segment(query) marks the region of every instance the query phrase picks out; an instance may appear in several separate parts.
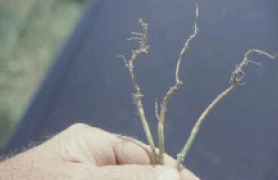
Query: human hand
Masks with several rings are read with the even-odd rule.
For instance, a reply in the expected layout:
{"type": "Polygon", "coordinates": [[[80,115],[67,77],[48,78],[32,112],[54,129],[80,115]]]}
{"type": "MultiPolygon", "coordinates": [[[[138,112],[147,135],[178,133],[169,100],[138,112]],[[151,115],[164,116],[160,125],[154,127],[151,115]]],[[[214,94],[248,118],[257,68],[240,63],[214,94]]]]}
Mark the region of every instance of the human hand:
{"type": "Polygon", "coordinates": [[[159,165],[155,166],[151,165],[151,152],[149,147],[141,142],[134,139],[114,134],[83,124],[75,124],[53,137],[44,143],[5,161],[0,164],[0,179],[35,180],[47,179],[48,180],[56,179],[63,180],[137,180],[141,179],[148,180],[198,180],[198,178],[190,171],[182,167],[180,171],[175,170],[175,160],[168,155],[165,156],[165,165],[159,165]]]}

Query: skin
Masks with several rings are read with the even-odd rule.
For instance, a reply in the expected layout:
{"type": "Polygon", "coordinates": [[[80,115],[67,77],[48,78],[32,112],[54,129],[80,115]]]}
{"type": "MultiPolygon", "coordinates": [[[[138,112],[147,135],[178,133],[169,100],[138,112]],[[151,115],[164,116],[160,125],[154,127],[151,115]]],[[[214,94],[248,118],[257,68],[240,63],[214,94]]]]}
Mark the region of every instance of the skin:
{"type": "Polygon", "coordinates": [[[159,165],[155,166],[151,165],[151,152],[149,147],[141,142],[131,138],[107,132],[98,128],[91,127],[85,124],[75,124],[61,132],[44,143],[6,160],[0,164],[0,179],[13,180],[11,179],[24,180],[57,180],[55,179],[64,180],[142,180],[198,180],[199,178],[182,166],[179,171],[174,168],[175,164],[175,160],[167,154],[165,157],[165,165],[159,165]]]}

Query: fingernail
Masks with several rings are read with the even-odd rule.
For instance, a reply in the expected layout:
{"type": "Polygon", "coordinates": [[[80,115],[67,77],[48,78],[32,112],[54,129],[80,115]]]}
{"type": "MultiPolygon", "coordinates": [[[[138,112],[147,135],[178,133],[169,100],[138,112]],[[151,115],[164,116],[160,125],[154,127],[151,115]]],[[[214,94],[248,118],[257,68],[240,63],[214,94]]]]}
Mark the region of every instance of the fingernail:
{"type": "Polygon", "coordinates": [[[178,180],[179,178],[179,174],[177,170],[173,168],[162,166],[158,166],[156,167],[155,167],[157,175],[158,175],[157,180],[178,180]]]}

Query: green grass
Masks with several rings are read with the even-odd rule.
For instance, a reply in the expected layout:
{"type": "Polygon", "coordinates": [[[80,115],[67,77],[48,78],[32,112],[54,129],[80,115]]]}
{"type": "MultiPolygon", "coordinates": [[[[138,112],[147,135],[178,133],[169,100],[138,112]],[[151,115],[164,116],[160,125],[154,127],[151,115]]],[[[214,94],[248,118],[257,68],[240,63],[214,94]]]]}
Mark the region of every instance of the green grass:
{"type": "Polygon", "coordinates": [[[82,9],[83,4],[74,1],[66,0],[46,0],[42,1],[32,0],[0,0],[0,147],[3,143],[4,139],[9,133],[27,107],[29,99],[40,81],[42,76],[47,70],[50,63],[53,59],[53,56],[59,51],[61,44],[69,34],[77,21],[82,9]]]}

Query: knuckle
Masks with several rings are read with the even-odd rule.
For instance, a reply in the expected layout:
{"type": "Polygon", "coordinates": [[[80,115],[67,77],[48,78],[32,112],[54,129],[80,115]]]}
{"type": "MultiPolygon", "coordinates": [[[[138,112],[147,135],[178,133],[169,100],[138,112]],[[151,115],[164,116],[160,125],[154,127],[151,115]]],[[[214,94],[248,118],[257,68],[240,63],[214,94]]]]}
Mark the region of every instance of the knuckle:
{"type": "Polygon", "coordinates": [[[82,133],[87,132],[85,133],[92,134],[101,133],[106,132],[101,129],[96,127],[94,127],[84,123],[76,123],[72,125],[68,128],[68,131],[74,134],[82,132],[82,133]]]}
{"type": "Polygon", "coordinates": [[[84,123],[76,123],[72,125],[68,128],[72,130],[79,129],[84,129],[89,127],[92,128],[92,127],[84,123]]]}

